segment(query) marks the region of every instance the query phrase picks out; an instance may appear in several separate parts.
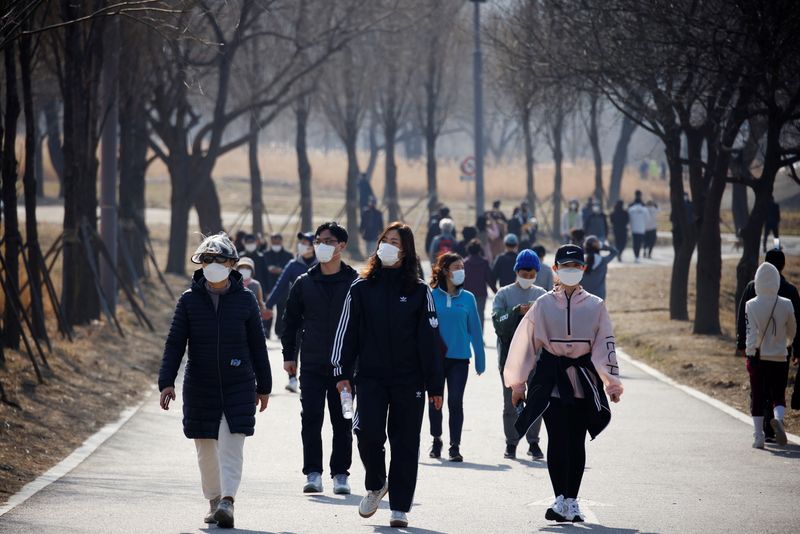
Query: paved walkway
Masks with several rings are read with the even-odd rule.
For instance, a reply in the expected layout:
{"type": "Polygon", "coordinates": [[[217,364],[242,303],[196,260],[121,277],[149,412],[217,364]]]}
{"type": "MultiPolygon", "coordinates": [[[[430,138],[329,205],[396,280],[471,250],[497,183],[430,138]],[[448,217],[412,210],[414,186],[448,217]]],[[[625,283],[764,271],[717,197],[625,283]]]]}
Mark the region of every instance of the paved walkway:
{"type": "MultiPolygon", "coordinates": [[[[422,533],[511,532],[589,530],[595,532],[787,532],[796,528],[796,506],[800,499],[800,446],[753,451],[749,426],[623,362],[622,372],[627,390],[621,403],[614,406],[611,426],[588,446],[588,465],[581,494],[590,523],[583,527],[557,526],[544,520],[544,513],[552,498],[545,462],[503,460],[500,378],[492,364],[483,377],[470,376],[465,403],[466,418],[462,449],[466,461],[460,465],[427,459],[427,423],[410,531],[422,533]]],[[[167,413],[157,408],[157,394],[151,394],[141,410],[126,425],[77,468],[0,519],[0,533],[191,533],[217,530],[201,523],[207,505],[201,494],[193,444],[182,436],[179,402],[167,413]]],[[[235,515],[239,533],[389,532],[387,501],[373,518],[364,521],[357,515],[357,505],[363,493],[363,470],[357,457],[352,472],[353,496],[334,496],[327,476],[324,495],[302,495],[299,398],[283,390],[285,375],[276,371],[276,389],[267,411],[259,416],[255,436],[247,440],[245,472],[235,515]]],[[[269,345],[273,369],[280,369],[280,354],[276,342],[269,345]]],[[[490,347],[487,357],[493,362],[497,355],[490,347]]]]}

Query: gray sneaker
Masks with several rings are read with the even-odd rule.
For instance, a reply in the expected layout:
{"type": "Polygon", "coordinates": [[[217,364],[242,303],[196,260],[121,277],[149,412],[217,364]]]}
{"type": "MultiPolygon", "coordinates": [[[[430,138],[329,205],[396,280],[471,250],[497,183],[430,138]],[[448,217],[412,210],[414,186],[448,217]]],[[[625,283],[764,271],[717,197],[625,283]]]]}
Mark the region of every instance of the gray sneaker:
{"type": "Polygon", "coordinates": [[[316,472],[312,472],[307,475],[307,481],[303,488],[303,493],[319,493],[323,492],[323,486],[322,481],[321,474],[316,472]]]}
{"type": "Polygon", "coordinates": [[[215,498],[210,500],[209,503],[210,504],[209,511],[204,518],[204,522],[208,524],[213,524],[217,521],[213,518],[220,501],[220,496],[215,498]]]}
{"type": "Polygon", "coordinates": [[[380,502],[388,491],[388,478],[387,480],[382,488],[378,490],[369,490],[362,500],[359,506],[359,515],[364,518],[368,518],[375,514],[378,509],[380,502]]]}
{"type": "Polygon", "coordinates": [[[788,441],[783,420],[775,419],[775,418],[770,421],[770,423],[775,433],[775,437],[777,444],[782,445],[786,445],[788,441]]]}
{"type": "Polygon", "coordinates": [[[408,522],[407,513],[400,511],[391,511],[390,527],[397,528],[404,528],[408,526],[408,522]]]}
{"type": "Polygon", "coordinates": [[[234,503],[230,500],[226,499],[222,499],[219,503],[213,518],[216,522],[218,527],[223,528],[234,528],[234,503]]]}
{"type": "Polygon", "coordinates": [[[348,481],[348,475],[344,474],[338,474],[333,476],[334,494],[344,495],[348,495],[352,492],[348,481]]]}

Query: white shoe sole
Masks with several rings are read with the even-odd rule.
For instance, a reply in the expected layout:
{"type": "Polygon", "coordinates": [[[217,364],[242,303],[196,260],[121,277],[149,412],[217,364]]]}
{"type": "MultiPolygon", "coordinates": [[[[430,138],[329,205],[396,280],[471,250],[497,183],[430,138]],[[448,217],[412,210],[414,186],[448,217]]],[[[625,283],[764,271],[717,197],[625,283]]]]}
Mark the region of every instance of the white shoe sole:
{"type": "Polygon", "coordinates": [[[381,493],[376,505],[374,509],[368,512],[363,512],[360,505],[359,508],[359,515],[363,518],[368,518],[373,516],[377,511],[379,509],[380,503],[385,496],[388,492],[388,484],[385,484],[383,488],[381,489],[381,493]]]}

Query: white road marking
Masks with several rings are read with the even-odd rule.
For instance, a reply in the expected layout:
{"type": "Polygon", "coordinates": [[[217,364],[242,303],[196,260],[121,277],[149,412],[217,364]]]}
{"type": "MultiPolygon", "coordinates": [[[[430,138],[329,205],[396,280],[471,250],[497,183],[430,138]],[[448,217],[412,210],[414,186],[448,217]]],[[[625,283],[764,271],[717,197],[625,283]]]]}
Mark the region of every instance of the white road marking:
{"type": "MultiPolygon", "coordinates": [[[[626,353],[617,347],[616,353],[619,358],[631,364],[662,382],[674,387],[697,399],[718,409],[736,419],[752,427],[752,417],[728,405],[723,402],[693,388],[679,383],[646,364],[636,360],[626,353]]],[[[800,436],[793,434],[787,432],[788,441],[800,446],[800,436]]]]}

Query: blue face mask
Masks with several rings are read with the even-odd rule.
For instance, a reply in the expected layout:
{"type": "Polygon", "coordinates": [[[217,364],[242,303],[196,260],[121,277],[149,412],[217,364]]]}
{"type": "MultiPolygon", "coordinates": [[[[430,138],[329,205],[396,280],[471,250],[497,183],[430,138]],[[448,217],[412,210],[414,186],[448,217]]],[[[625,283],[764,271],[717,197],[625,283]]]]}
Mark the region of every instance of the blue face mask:
{"type": "Polygon", "coordinates": [[[450,274],[452,275],[451,280],[453,284],[458,287],[464,284],[465,278],[465,270],[461,269],[461,270],[454,271],[450,274]]]}

